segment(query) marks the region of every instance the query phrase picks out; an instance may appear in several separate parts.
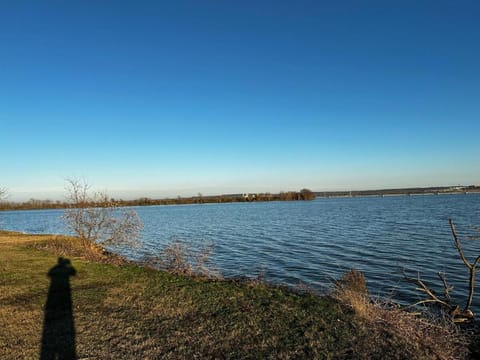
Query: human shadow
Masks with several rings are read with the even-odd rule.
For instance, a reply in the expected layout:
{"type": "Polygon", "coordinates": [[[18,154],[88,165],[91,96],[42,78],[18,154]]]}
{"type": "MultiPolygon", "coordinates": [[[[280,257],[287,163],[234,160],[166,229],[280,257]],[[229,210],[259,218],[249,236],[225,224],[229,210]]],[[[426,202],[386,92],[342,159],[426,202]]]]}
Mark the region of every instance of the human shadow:
{"type": "Polygon", "coordinates": [[[72,309],[71,291],[69,277],[75,275],[76,271],[71,264],[70,260],[60,257],[57,264],[49,270],[50,284],[47,301],[45,307],[43,329],[41,347],[40,360],[60,359],[67,360],[76,359],[75,334],[75,330],[72,309]]]}

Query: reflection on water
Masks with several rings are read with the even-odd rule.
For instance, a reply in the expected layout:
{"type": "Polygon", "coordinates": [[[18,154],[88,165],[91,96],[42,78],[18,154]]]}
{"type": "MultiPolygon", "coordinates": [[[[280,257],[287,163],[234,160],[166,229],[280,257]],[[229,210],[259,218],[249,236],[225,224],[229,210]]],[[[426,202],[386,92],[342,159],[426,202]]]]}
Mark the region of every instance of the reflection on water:
{"type": "MultiPolygon", "coordinates": [[[[463,195],[333,198],[320,198],[311,202],[280,202],[159,206],[136,208],[145,225],[143,235],[144,245],[133,252],[128,249],[114,249],[134,259],[156,253],[162,244],[174,237],[179,237],[188,241],[203,241],[216,244],[215,265],[226,276],[257,276],[260,271],[268,281],[292,285],[305,284],[317,290],[323,290],[331,284],[332,280],[348,269],[355,268],[364,271],[372,294],[390,296],[410,302],[416,298],[411,285],[403,282],[401,269],[405,267],[415,272],[420,270],[426,283],[438,283],[437,271],[445,271],[447,280],[455,286],[453,296],[466,293],[468,286],[468,273],[458,258],[449,229],[448,219],[453,217],[459,231],[470,231],[472,225],[480,225],[480,194],[463,195]]],[[[61,211],[42,211],[0,212],[0,220],[5,228],[30,232],[63,233],[65,229],[60,220],[61,211]]],[[[480,242],[464,240],[462,244],[468,257],[473,257],[480,253],[480,242]]],[[[480,300],[474,301],[474,311],[480,300]]]]}

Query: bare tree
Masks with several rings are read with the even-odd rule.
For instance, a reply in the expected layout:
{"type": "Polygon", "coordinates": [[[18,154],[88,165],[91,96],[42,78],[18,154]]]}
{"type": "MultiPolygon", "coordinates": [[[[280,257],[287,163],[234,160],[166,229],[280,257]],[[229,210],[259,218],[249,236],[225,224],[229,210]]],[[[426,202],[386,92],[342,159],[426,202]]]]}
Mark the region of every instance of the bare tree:
{"type": "Polygon", "coordinates": [[[464,312],[470,311],[471,303],[472,303],[475,284],[475,280],[476,268],[480,259],[480,255],[476,257],[472,264],[467,260],[463,252],[456,230],[455,226],[452,219],[449,219],[449,222],[453,238],[454,238],[456,248],[462,261],[469,271],[469,292],[466,305],[465,304],[464,312]]]}
{"type": "Polygon", "coordinates": [[[80,239],[85,250],[88,256],[95,256],[98,252],[99,248],[110,245],[134,247],[139,244],[141,230],[143,225],[135,210],[131,209],[117,207],[109,198],[107,192],[91,192],[90,187],[86,182],[75,179],[68,179],[66,189],[70,207],[66,209],[63,217],[68,228],[74,232],[80,239]]]}
{"type": "Polygon", "coordinates": [[[409,277],[404,273],[405,279],[417,286],[416,290],[420,291],[427,295],[426,298],[412,305],[413,306],[421,304],[432,303],[440,305],[440,307],[449,311],[452,315],[461,319],[473,319],[474,315],[470,308],[472,303],[475,285],[476,268],[480,260],[480,255],[476,257],[473,262],[469,262],[465,256],[463,251],[461,245],[453,220],[449,218],[449,223],[455,246],[462,261],[469,271],[469,290],[466,304],[462,311],[459,306],[451,303],[450,291],[454,288],[448,285],[444,274],[440,272],[437,273],[443,287],[443,295],[437,295],[425,282],[421,280],[419,275],[415,278],[409,277]]]}

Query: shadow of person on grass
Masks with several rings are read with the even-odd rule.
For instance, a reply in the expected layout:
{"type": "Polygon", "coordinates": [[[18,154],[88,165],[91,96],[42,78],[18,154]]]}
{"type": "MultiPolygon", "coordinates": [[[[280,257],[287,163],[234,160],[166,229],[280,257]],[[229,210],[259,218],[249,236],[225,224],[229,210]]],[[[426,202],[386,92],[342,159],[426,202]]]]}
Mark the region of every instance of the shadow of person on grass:
{"type": "Polygon", "coordinates": [[[45,308],[42,338],[41,347],[40,360],[61,359],[68,360],[77,358],[75,344],[75,330],[72,309],[71,292],[69,278],[77,273],[71,264],[70,260],[60,257],[57,264],[49,270],[48,275],[51,280],[45,308]]]}

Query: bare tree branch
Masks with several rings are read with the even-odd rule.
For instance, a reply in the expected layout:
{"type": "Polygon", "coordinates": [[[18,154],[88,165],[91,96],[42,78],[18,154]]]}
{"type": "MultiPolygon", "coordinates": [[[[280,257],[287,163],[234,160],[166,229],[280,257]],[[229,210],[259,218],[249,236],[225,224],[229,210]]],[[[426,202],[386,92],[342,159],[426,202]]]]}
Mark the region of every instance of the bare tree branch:
{"type": "Polygon", "coordinates": [[[445,274],[441,272],[436,273],[442,282],[444,291],[444,295],[446,302],[450,304],[451,302],[450,291],[453,290],[454,287],[447,284],[445,277],[445,274]]]}
{"type": "MultiPolygon", "coordinates": [[[[405,280],[416,285],[416,290],[425,293],[428,297],[428,298],[420,301],[412,306],[424,303],[436,303],[444,307],[448,310],[452,310],[452,305],[450,304],[450,300],[449,296],[445,298],[445,300],[440,299],[435,293],[435,292],[428,287],[425,282],[421,280],[419,273],[416,278],[409,277],[403,270],[405,280]]],[[[444,280],[444,293],[448,294],[451,289],[444,280]]]]}
{"type": "Polygon", "coordinates": [[[449,219],[449,223],[456,247],[460,257],[465,265],[469,270],[469,292],[466,305],[463,312],[469,312],[473,298],[475,284],[475,280],[476,268],[480,259],[480,255],[475,259],[473,263],[469,262],[464,255],[456,230],[455,226],[452,219],[449,219]]]}
{"type": "Polygon", "coordinates": [[[461,259],[467,268],[471,269],[472,266],[465,257],[462,250],[460,242],[458,238],[458,237],[455,226],[452,219],[449,219],[449,222],[451,230],[452,235],[454,239],[455,245],[461,259]]]}

